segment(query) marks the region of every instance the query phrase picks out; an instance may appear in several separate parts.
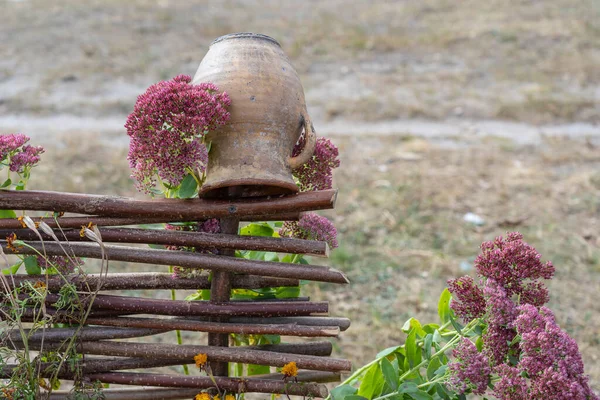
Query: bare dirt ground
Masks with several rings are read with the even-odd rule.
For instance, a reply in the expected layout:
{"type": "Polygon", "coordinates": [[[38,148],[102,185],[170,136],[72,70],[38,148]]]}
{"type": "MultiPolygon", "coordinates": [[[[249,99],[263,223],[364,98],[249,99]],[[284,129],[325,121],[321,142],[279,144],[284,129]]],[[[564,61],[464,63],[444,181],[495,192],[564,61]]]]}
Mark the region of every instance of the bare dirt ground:
{"type": "Polygon", "coordinates": [[[339,228],[341,245],[328,262],[346,271],[353,283],[347,287],[315,285],[305,288],[314,300],[329,299],[335,315],[351,317],[354,325],[336,341],[337,354],[349,358],[358,366],[372,358],[380,349],[404,341],[400,327],[411,315],[425,322],[435,320],[437,299],[447,279],[473,272],[471,268],[481,242],[516,229],[558,268],[551,284],[551,305],[563,327],[578,341],[594,390],[600,391],[600,127],[600,4],[596,0],[510,1],[303,1],[212,1],[0,1],[3,19],[0,31],[0,133],[24,132],[49,148],[29,187],[33,188],[111,194],[135,195],[125,158],[127,141],[122,125],[136,98],[149,84],[182,73],[193,75],[212,38],[239,30],[266,33],[278,39],[300,73],[317,130],[330,136],[340,148],[342,163],[334,182],[340,191],[336,212],[328,212],[339,228]],[[485,223],[479,227],[462,220],[467,211],[481,216],[485,223]]]}

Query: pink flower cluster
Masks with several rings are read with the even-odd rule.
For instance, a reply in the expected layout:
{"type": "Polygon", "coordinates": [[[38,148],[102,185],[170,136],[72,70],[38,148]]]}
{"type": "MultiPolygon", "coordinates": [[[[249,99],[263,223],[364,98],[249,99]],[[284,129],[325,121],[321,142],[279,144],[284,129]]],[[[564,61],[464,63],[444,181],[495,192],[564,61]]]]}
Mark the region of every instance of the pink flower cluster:
{"type": "MultiPolygon", "coordinates": [[[[301,192],[310,191],[332,189],[332,170],[340,166],[339,153],[338,149],[329,139],[323,138],[318,138],[316,144],[314,153],[311,159],[293,172],[298,181],[298,186],[301,192]]],[[[303,148],[305,143],[304,137],[302,137],[294,149],[293,155],[297,156],[303,148]]]]}
{"type": "Polygon", "coordinates": [[[449,281],[449,289],[453,296],[451,307],[466,323],[475,318],[482,318],[487,325],[482,336],[483,352],[478,354],[475,347],[462,342],[454,354],[457,360],[449,363],[449,386],[460,393],[470,390],[481,395],[485,389],[482,382],[489,374],[488,369],[481,369],[480,382],[469,367],[481,362],[481,357],[485,357],[488,367],[492,367],[499,379],[494,385],[494,395],[500,400],[552,400],[556,399],[599,400],[591,391],[584,373],[583,364],[576,342],[559,328],[551,311],[543,306],[549,299],[548,290],[539,279],[552,279],[555,267],[549,262],[542,264],[540,254],[532,247],[524,242],[521,233],[508,233],[506,240],[499,236],[495,241],[482,243],[482,253],[477,257],[475,264],[480,280],[479,286],[468,276],[449,281]]]}
{"type": "Polygon", "coordinates": [[[8,163],[10,171],[22,173],[27,169],[32,167],[39,162],[40,156],[44,151],[43,147],[39,146],[24,145],[31,139],[29,137],[23,134],[10,134],[0,136],[0,160],[4,160],[8,157],[10,161],[8,163]]]}
{"type": "Polygon", "coordinates": [[[320,216],[314,213],[306,213],[297,221],[285,221],[279,232],[280,236],[294,237],[296,238],[308,240],[314,240],[327,242],[332,249],[338,247],[337,236],[337,231],[334,225],[325,217],[320,216]]]}
{"type": "Polygon", "coordinates": [[[215,85],[208,83],[192,85],[190,76],[180,75],[169,81],[163,81],[149,87],[146,92],[138,97],[134,110],[128,117],[125,126],[130,137],[130,146],[128,158],[138,190],[149,192],[156,182],[156,177],[171,186],[178,186],[188,170],[204,172],[208,158],[207,149],[201,140],[205,133],[225,124],[230,115],[226,109],[231,103],[229,96],[225,92],[219,93],[215,85]]]}
{"type": "Polygon", "coordinates": [[[538,308],[530,304],[524,304],[518,308],[520,313],[515,322],[516,329],[521,338],[519,344],[521,354],[516,366],[501,365],[495,369],[501,379],[495,384],[494,391],[495,396],[501,400],[526,399],[555,400],[571,399],[576,400],[599,400],[598,396],[591,391],[577,344],[568,334],[559,327],[551,310],[545,307],[538,308]]]}
{"type": "Polygon", "coordinates": [[[474,344],[468,339],[463,337],[460,343],[453,351],[453,355],[457,361],[449,364],[449,371],[448,386],[453,390],[459,393],[470,391],[476,394],[484,394],[489,381],[491,372],[491,368],[487,359],[483,354],[479,352],[474,344]]]}
{"type": "Polygon", "coordinates": [[[40,268],[45,269],[49,268],[54,267],[62,274],[66,274],[74,272],[76,267],[84,265],[84,261],[80,258],[77,257],[71,258],[64,256],[49,256],[45,258],[42,256],[37,256],[37,261],[40,268]]]}

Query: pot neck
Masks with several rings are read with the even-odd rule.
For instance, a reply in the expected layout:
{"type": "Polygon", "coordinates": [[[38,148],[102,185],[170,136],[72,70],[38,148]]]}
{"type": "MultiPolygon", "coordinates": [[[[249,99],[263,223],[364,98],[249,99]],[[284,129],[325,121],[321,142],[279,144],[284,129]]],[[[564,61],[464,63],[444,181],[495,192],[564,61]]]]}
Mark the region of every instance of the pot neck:
{"type": "Polygon", "coordinates": [[[242,32],[240,33],[235,33],[229,34],[219,37],[212,42],[211,45],[227,40],[234,39],[255,39],[264,40],[272,43],[280,47],[281,47],[278,41],[269,36],[261,34],[246,32],[242,32]]]}

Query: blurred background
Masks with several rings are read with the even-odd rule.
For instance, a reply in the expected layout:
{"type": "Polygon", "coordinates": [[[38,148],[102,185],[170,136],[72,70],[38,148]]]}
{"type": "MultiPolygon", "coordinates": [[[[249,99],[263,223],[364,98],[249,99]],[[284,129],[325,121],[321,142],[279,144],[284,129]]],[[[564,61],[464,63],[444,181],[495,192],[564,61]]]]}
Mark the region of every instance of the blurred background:
{"type": "Polygon", "coordinates": [[[38,189],[136,196],[126,161],[128,141],[123,125],[137,98],[151,84],[183,73],[193,76],[211,41],[222,34],[247,31],[267,34],[278,40],[301,76],[310,113],[319,134],[330,138],[339,146],[343,165],[336,171],[335,185],[340,191],[336,211],[324,213],[335,220],[341,244],[328,262],[346,272],[352,281],[351,286],[312,285],[304,289],[315,300],[330,300],[333,315],[350,317],[354,325],[335,342],[337,355],[351,359],[356,367],[373,358],[380,349],[403,342],[402,323],[412,315],[424,323],[437,321],[437,300],[448,279],[473,273],[473,262],[481,242],[515,229],[557,267],[556,277],[549,283],[552,307],[560,324],[578,341],[593,388],[600,391],[600,6],[599,0],[558,0],[284,1],[54,0],[0,0],[0,134],[23,132],[47,149],[28,187],[38,189]]]}

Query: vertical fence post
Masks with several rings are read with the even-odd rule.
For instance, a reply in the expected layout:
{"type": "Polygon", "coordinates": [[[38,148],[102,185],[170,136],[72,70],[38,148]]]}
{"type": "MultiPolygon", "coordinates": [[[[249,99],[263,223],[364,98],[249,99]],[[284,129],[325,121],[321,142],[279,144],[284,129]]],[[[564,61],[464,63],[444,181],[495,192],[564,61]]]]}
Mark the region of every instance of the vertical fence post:
{"type": "MultiPolygon", "coordinates": [[[[224,271],[213,271],[211,286],[211,292],[210,301],[216,303],[229,301],[231,293],[231,274],[224,271]]],[[[238,234],[239,219],[235,218],[220,218],[221,233],[228,234],[238,234]]],[[[223,334],[209,333],[208,338],[208,345],[213,346],[228,347],[229,343],[229,334],[223,334]]],[[[228,362],[211,362],[210,366],[213,374],[216,376],[228,376],[228,362]]],[[[224,256],[229,256],[233,257],[235,254],[235,250],[227,249],[220,249],[220,254],[224,256]]],[[[215,317],[213,321],[223,322],[227,318],[221,317],[215,317]]]]}

